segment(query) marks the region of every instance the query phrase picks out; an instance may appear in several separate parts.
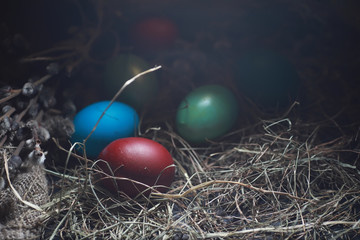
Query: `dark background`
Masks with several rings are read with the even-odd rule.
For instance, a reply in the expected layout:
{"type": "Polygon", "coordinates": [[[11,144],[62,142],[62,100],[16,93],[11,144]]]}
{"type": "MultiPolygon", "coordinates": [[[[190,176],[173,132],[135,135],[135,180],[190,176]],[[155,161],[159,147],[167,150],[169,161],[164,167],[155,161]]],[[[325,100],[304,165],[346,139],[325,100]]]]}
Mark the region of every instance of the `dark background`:
{"type": "MultiPolygon", "coordinates": [[[[227,74],[227,69],[242,51],[254,46],[262,46],[278,51],[287,57],[297,70],[301,83],[298,100],[301,104],[296,110],[297,116],[304,121],[316,121],[329,120],[342,127],[333,134],[356,134],[359,127],[359,100],[360,52],[359,45],[360,35],[359,2],[350,0],[342,1],[261,1],[212,1],[101,1],[75,0],[53,1],[38,0],[34,1],[16,0],[1,2],[0,13],[0,80],[3,86],[7,84],[19,89],[30,77],[44,75],[47,62],[22,62],[21,59],[38,52],[58,46],[61,42],[70,40],[69,45],[76,51],[89,40],[96,29],[100,29],[100,36],[90,49],[91,58],[99,61],[95,63],[85,58],[73,68],[67,69],[57,80],[47,83],[61,93],[70,89],[71,95],[77,106],[81,108],[92,102],[103,99],[101,73],[103,65],[116,49],[118,53],[135,51],[128,32],[136,21],[147,16],[163,16],[172,19],[179,27],[179,38],[183,45],[205,57],[206,64],[200,59],[189,59],[189,71],[196,72],[195,77],[182,79],[180,85],[185,87],[179,89],[175,77],[171,81],[161,79],[163,86],[168,89],[175,87],[174,92],[168,90],[160,103],[154,109],[158,119],[167,118],[174,112],[179,100],[192,88],[205,83],[221,82],[231,86],[232,74],[227,74]],[[219,72],[212,72],[212,65],[219,66],[219,72]],[[219,80],[214,76],[228,76],[219,80]]],[[[154,54],[143,53],[143,57],[153,64],[171,65],[171,60],[166,59],[171,49],[167,53],[161,52],[154,54]]],[[[243,116],[247,124],[262,114],[257,112],[248,117],[243,116]]],[[[58,61],[65,66],[71,65],[77,60],[73,58],[58,61]]],[[[59,56],[62,52],[56,52],[51,56],[59,56]]],[[[177,56],[181,59],[189,56],[177,56]]],[[[242,114],[246,114],[246,105],[242,114]]]]}

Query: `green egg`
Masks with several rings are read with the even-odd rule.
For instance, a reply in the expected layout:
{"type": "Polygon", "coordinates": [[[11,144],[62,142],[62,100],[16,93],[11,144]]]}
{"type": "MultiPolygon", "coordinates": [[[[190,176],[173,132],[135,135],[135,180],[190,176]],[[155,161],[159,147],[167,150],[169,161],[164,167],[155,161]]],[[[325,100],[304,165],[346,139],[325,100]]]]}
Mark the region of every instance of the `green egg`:
{"type": "MultiPolygon", "coordinates": [[[[109,60],[105,67],[104,74],[104,82],[105,88],[109,96],[110,97],[114,96],[118,90],[122,87],[125,82],[140,73],[151,68],[151,66],[143,59],[135,55],[131,54],[123,54],[113,58],[109,60]]],[[[124,92],[120,95],[119,100],[139,110],[149,103],[155,98],[158,88],[158,81],[156,77],[156,73],[152,72],[145,75],[137,79],[124,90],[124,92]]]]}
{"type": "Polygon", "coordinates": [[[218,85],[206,85],[196,89],[187,95],[183,101],[180,104],[177,111],[176,122],[176,127],[179,134],[186,140],[192,143],[203,143],[208,139],[210,140],[222,136],[230,130],[236,122],[239,114],[238,103],[233,93],[225,87],[218,85]]]}

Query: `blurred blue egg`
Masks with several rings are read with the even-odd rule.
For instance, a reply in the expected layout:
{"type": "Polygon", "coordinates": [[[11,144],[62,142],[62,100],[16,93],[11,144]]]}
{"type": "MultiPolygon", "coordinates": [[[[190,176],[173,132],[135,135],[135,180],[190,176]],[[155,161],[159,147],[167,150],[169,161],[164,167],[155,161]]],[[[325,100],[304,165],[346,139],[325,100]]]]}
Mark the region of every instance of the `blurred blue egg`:
{"type": "MultiPolygon", "coordinates": [[[[96,158],[103,149],[111,142],[117,139],[134,136],[137,130],[139,122],[139,117],[136,111],[132,107],[120,102],[113,102],[100,121],[96,129],[91,136],[86,142],[86,155],[91,158],[96,158]]],[[[74,119],[75,131],[71,138],[72,143],[78,142],[82,143],[92,130],[103,112],[111,101],[102,101],[90,105],[78,112],[74,119]]]]}
{"type": "Polygon", "coordinates": [[[236,80],[239,87],[239,91],[249,98],[255,103],[264,108],[271,109],[286,107],[288,106],[296,99],[299,86],[299,78],[295,68],[285,57],[274,51],[261,49],[253,49],[242,53],[237,62],[236,69],[236,80]]]}

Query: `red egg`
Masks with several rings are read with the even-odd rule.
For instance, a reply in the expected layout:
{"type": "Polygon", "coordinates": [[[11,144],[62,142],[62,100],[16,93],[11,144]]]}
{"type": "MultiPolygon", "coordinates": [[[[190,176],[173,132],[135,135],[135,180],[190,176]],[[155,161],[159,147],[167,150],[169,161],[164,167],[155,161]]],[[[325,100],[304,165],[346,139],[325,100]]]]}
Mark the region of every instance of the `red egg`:
{"type": "Polygon", "coordinates": [[[178,29],[174,23],[170,20],[166,18],[156,17],[152,17],[154,18],[149,18],[141,21],[136,24],[135,25],[132,30],[132,37],[135,43],[141,50],[152,51],[160,50],[165,49],[172,45],[175,41],[178,36],[178,29]]]}
{"type": "Polygon", "coordinates": [[[105,188],[113,192],[120,191],[133,198],[142,193],[147,197],[150,193],[148,186],[155,186],[156,190],[163,192],[166,191],[171,184],[174,178],[175,169],[174,162],[171,155],[163,145],[149,139],[138,137],[130,137],[116,140],[112,142],[100,153],[99,158],[105,161],[99,161],[99,167],[108,175],[127,179],[117,179],[116,183],[112,178],[104,177],[101,182],[105,188]],[[141,182],[136,184],[134,181],[141,182]]]}

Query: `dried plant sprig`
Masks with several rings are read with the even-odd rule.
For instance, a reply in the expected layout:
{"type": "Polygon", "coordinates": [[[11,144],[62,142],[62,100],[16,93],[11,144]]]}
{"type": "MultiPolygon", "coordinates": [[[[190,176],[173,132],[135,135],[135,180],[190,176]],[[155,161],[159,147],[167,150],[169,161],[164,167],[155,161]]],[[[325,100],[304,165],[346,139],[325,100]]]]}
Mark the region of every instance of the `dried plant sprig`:
{"type": "MultiPolygon", "coordinates": [[[[21,89],[15,89],[13,90],[12,90],[10,95],[1,99],[0,100],[0,104],[3,103],[4,103],[19,95],[22,91],[21,89]]],[[[48,75],[50,74],[46,75],[41,78],[35,82],[34,83],[35,86],[37,86],[43,83],[52,77],[52,75],[48,75]]]]}

